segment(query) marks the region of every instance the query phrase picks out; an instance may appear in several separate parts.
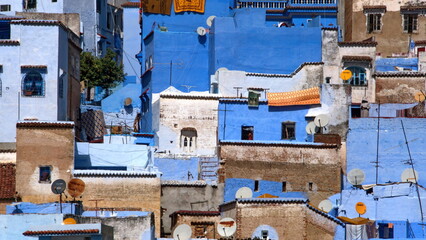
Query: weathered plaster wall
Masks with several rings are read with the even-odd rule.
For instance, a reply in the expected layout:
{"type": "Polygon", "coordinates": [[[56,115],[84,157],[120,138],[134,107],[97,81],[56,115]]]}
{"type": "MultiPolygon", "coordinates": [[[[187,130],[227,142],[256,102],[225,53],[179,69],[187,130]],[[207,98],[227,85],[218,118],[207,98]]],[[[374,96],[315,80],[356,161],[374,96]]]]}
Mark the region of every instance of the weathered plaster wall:
{"type": "Polygon", "coordinates": [[[218,206],[222,203],[223,199],[223,193],[224,189],[223,184],[219,184],[216,186],[209,185],[199,186],[190,186],[189,182],[189,186],[169,185],[163,185],[161,188],[162,195],[161,198],[161,206],[163,210],[162,221],[162,230],[165,235],[170,234],[172,230],[171,228],[173,227],[169,215],[176,211],[183,210],[208,211],[218,211],[218,206]]]}
{"type": "Polygon", "coordinates": [[[177,217],[177,221],[173,227],[174,228],[180,225],[181,224],[186,224],[190,226],[192,230],[192,238],[200,238],[200,236],[205,236],[205,238],[210,239],[216,239],[220,237],[220,235],[218,234],[216,226],[220,219],[220,215],[214,216],[194,216],[180,215],[180,213],[177,217]],[[205,226],[206,227],[203,235],[197,236],[196,233],[197,225],[205,226]]]}
{"type": "MultiPolygon", "coordinates": [[[[418,31],[414,33],[410,34],[403,32],[403,19],[400,11],[400,7],[410,5],[408,4],[416,5],[415,1],[409,0],[397,1],[399,0],[380,0],[376,1],[366,0],[353,0],[351,21],[351,25],[347,22],[346,27],[351,29],[346,33],[351,35],[351,41],[360,41],[372,37],[378,42],[377,51],[379,53],[384,57],[390,56],[394,53],[407,53],[410,39],[415,40],[423,40],[426,29],[425,23],[426,21],[426,16],[419,15],[418,20],[418,31]],[[372,6],[375,5],[386,5],[386,11],[382,18],[382,30],[378,33],[368,34],[367,29],[366,16],[363,11],[363,6],[372,6]]],[[[418,5],[422,6],[422,2],[418,5]]]]}
{"type": "MultiPolygon", "coordinates": [[[[409,158],[407,147],[405,143],[401,122],[402,121],[404,125],[411,154],[416,170],[422,176],[426,171],[426,167],[421,160],[426,158],[426,153],[424,147],[426,140],[424,133],[426,126],[426,122],[424,118],[380,118],[380,130],[379,155],[378,183],[393,182],[397,182],[401,181],[401,175],[404,169],[411,167],[405,163],[409,158]]],[[[347,171],[358,168],[364,171],[366,177],[363,184],[371,184],[375,183],[375,168],[372,162],[376,160],[377,148],[377,118],[350,118],[349,125],[350,130],[348,134],[347,145],[347,171]]],[[[345,179],[344,185],[345,189],[349,189],[352,185],[345,179]]],[[[419,177],[419,184],[425,185],[426,179],[419,177]]]]}
{"type": "Polygon", "coordinates": [[[220,156],[225,162],[225,178],[241,178],[282,182],[286,181],[289,185],[289,191],[303,192],[307,192],[309,198],[314,205],[331,195],[340,191],[341,183],[341,163],[339,151],[336,147],[307,147],[273,144],[243,144],[226,143],[222,142],[220,156]],[[309,190],[309,183],[312,183],[312,190],[309,190]]]}
{"type": "MultiPolygon", "coordinates": [[[[78,13],[58,13],[36,12],[17,12],[16,15],[21,16],[22,16],[27,19],[35,19],[54,20],[58,20],[60,21],[66,26],[75,34],[80,37],[80,17],[78,13]]],[[[63,12],[61,11],[53,11],[56,12],[63,12]]],[[[59,4],[59,1],[55,3],[59,4]]]]}
{"type": "Polygon", "coordinates": [[[23,201],[38,203],[58,201],[58,196],[51,192],[51,183],[49,182],[39,182],[40,171],[39,166],[51,166],[51,182],[57,179],[64,179],[67,183],[71,178],[69,171],[73,169],[74,153],[74,132],[73,127],[63,128],[58,128],[52,127],[48,128],[38,127],[17,127],[17,150],[16,173],[16,190],[23,201]]]}
{"type": "Polygon", "coordinates": [[[417,92],[421,91],[425,92],[426,85],[426,81],[424,76],[412,77],[384,77],[376,76],[376,101],[383,103],[412,103],[417,102],[414,97],[417,92]]]}
{"type": "Polygon", "coordinates": [[[157,132],[159,151],[165,151],[172,154],[201,155],[214,155],[216,152],[216,137],[218,122],[218,97],[196,97],[189,95],[160,95],[159,106],[159,124],[157,132]],[[196,130],[197,134],[194,150],[185,150],[181,138],[181,130],[187,128],[192,128],[196,130]]]}
{"type": "Polygon", "coordinates": [[[143,239],[149,240],[154,233],[154,215],[150,215],[145,217],[136,216],[124,217],[110,217],[106,218],[96,217],[78,217],[78,224],[86,224],[101,223],[108,226],[113,227],[113,231],[114,239],[143,239]]]}
{"type": "Polygon", "coordinates": [[[23,235],[22,233],[28,230],[30,226],[37,224],[38,225],[45,225],[58,224],[62,223],[63,219],[63,214],[19,214],[17,215],[0,215],[0,226],[2,226],[2,231],[0,231],[0,239],[9,239],[24,240],[33,239],[32,237],[28,237],[23,235]]]}
{"type": "Polygon", "coordinates": [[[86,186],[82,199],[83,203],[85,207],[96,208],[95,201],[89,201],[95,199],[101,199],[97,204],[99,208],[137,208],[143,211],[149,211],[154,213],[156,230],[156,236],[159,236],[160,232],[160,178],[139,177],[135,178],[113,177],[95,177],[79,176],[78,178],[84,181],[86,186]]]}

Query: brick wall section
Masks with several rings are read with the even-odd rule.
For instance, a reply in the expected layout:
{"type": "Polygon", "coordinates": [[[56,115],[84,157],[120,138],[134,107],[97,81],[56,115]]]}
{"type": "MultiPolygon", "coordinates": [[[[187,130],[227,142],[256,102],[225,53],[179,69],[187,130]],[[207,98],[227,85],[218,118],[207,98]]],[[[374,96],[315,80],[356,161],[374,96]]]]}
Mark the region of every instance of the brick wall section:
{"type": "Polygon", "coordinates": [[[15,164],[9,163],[3,163],[5,164],[0,164],[0,214],[5,214],[6,212],[6,205],[7,205],[11,204],[14,200],[16,188],[16,182],[15,177],[16,171],[15,164]]]}
{"type": "Polygon", "coordinates": [[[414,98],[414,94],[420,91],[425,91],[425,82],[424,77],[402,78],[390,78],[376,77],[376,100],[383,104],[384,103],[412,103],[417,101],[414,98]]]}
{"type": "Polygon", "coordinates": [[[225,162],[224,166],[225,178],[242,178],[258,180],[266,180],[280,182],[287,181],[287,191],[300,191],[307,192],[311,203],[316,206],[322,200],[336,193],[340,192],[341,186],[341,171],[340,150],[335,146],[328,145],[324,147],[308,147],[295,145],[291,146],[289,145],[245,144],[221,143],[220,153],[222,158],[225,162]],[[309,183],[312,183],[312,190],[309,190],[309,183]]]}

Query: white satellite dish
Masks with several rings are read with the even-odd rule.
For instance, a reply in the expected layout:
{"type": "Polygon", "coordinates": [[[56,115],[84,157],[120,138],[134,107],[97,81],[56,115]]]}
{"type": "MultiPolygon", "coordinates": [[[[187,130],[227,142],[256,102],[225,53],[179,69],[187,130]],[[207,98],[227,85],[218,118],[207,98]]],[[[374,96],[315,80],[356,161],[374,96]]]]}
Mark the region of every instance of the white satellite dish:
{"type": "Polygon", "coordinates": [[[149,63],[148,59],[146,59],[145,64],[145,70],[147,70],[151,67],[149,67],[149,63]]]}
{"type": "Polygon", "coordinates": [[[225,218],[221,219],[217,226],[217,232],[223,237],[229,237],[233,235],[235,233],[237,225],[236,224],[235,220],[231,218],[225,218]]]}
{"type": "Polygon", "coordinates": [[[206,21],[206,23],[210,28],[212,25],[213,20],[217,17],[213,15],[211,16],[209,16],[206,21]]]}
{"type": "Polygon", "coordinates": [[[327,213],[331,211],[333,207],[333,205],[331,201],[327,199],[322,201],[321,201],[318,206],[319,209],[327,213]]]}
{"type": "Polygon", "coordinates": [[[353,185],[360,185],[364,182],[365,178],[365,173],[360,169],[354,168],[356,169],[352,169],[347,175],[347,178],[349,182],[353,185]]]}
{"type": "Polygon", "coordinates": [[[306,132],[309,134],[314,134],[318,132],[318,128],[313,121],[312,121],[308,123],[306,127],[306,132]]]}
{"type": "Polygon", "coordinates": [[[219,72],[224,71],[228,71],[228,69],[224,67],[220,67],[222,68],[217,69],[215,73],[215,79],[218,80],[218,78],[219,72]]]}
{"type": "Polygon", "coordinates": [[[200,36],[205,36],[206,34],[206,29],[203,27],[201,26],[197,28],[197,34],[200,36]]]}
{"type": "Polygon", "coordinates": [[[329,118],[328,116],[324,114],[320,114],[315,117],[314,122],[317,127],[323,127],[327,126],[329,122],[329,118]]]}
{"type": "Polygon", "coordinates": [[[149,68],[153,67],[153,59],[152,54],[149,58],[149,68]]]}
{"type": "Polygon", "coordinates": [[[238,189],[235,195],[235,198],[252,198],[253,194],[252,190],[250,188],[246,187],[241,187],[243,188],[238,189]]]}
{"type": "Polygon", "coordinates": [[[191,238],[192,232],[191,228],[189,225],[185,224],[182,224],[180,225],[174,229],[173,234],[173,239],[176,240],[188,240],[191,238]]]}
{"type": "Polygon", "coordinates": [[[416,178],[418,183],[419,177],[419,173],[411,168],[408,168],[404,170],[401,175],[401,181],[404,182],[411,182],[416,183],[416,178]]]}

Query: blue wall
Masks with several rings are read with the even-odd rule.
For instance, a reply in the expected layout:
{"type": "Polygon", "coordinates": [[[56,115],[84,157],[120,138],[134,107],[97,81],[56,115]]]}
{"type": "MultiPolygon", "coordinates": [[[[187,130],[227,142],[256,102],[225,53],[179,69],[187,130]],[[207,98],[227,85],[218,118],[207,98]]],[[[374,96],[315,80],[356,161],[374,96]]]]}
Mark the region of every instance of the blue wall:
{"type": "Polygon", "coordinates": [[[260,102],[259,107],[258,108],[248,107],[246,100],[236,99],[236,101],[219,101],[219,116],[218,121],[219,125],[218,132],[220,140],[241,140],[241,126],[254,126],[254,140],[269,141],[281,141],[281,133],[282,123],[288,121],[296,122],[296,140],[282,140],[282,141],[297,142],[305,142],[308,136],[305,129],[307,124],[305,117],[310,107],[307,105],[279,107],[268,106],[266,102],[260,102]],[[226,124],[225,129],[225,136],[224,133],[224,123],[226,124]],[[226,123],[225,120],[225,113],[226,115],[226,123]]]}
{"type": "Polygon", "coordinates": [[[418,58],[377,58],[375,62],[376,67],[376,71],[382,72],[393,71],[397,71],[394,66],[411,69],[411,70],[416,71],[418,70],[418,58]]]}
{"type": "MultiPolygon", "coordinates": [[[[403,121],[415,169],[419,174],[419,183],[426,186],[426,165],[422,162],[426,157],[426,137],[424,129],[426,129],[426,118],[380,118],[379,166],[380,164],[378,179],[378,183],[395,182],[401,182],[400,176],[403,170],[411,166],[403,163],[410,158],[409,157],[401,125],[401,120],[403,121]]],[[[371,184],[375,183],[375,168],[373,163],[376,159],[377,123],[377,118],[352,118],[349,122],[349,129],[347,140],[347,171],[357,168],[364,170],[366,178],[363,184],[371,184]]],[[[351,188],[351,184],[345,181],[344,186],[345,190],[351,188]]]]}
{"type": "Polygon", "coordinates": [[[139,97],[141,94],[141,85],[139,84],[133,83],[135,84],[128,84],[121,88],[116,91],[112,94],[106,98],[102,100],[102,111],[106,113],[114,113],[119,112],[123,109],[125,108],[124,103],[125,99],[129,97],[133,100],[132,101],[131,107],[134,108],[140,108],[141,106],[141,101],[139,97]]]}
{"type": "Polygon", "coordinates": [[[188,172],[192,173],[193,178],[190,177],[189,180],[192,181],[198,180],[198,166],[199,158],[192,158],[187,160],[183,159],[177,159],[159,158],[155,158],[155,165],[159,170],[161,173],[162,171],[161,180],[175,180],[188,181],[188,172]]]}
{"type": "Polygon", "coordinates": [[[249,179],[231,178],[225,179],[224,202],[231,201],[235,199],[235,195],[238,190],[242,187],[246,187],[250,188],[253,192],[253,199],[267,193],[276,196],[280,197],[293,198],[307,198],[306,194],[302,192],[282,192],[282,183],[280,182],[269,181],[263,180],[259,180],[259,191],[254,192],[254,184],[255,180],[249,179]]]}

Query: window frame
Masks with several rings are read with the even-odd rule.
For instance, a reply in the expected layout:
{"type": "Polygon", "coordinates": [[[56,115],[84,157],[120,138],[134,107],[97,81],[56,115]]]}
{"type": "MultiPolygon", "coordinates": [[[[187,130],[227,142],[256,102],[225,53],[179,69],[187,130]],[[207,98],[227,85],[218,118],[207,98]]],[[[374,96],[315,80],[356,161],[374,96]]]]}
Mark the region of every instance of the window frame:
{"type": "Polygon", "coordinates": [[[296,122],[288,121],[281,123],[281,140],[296,140],[296,122]],[[293,136],[290,136],[288,129],[291,129],[291,126],[293,129],[293,136]]]}
{"type": "Polygon", "coordinates": [[[382,22],[383,14],[381,13],[373,12],[371,13],[367,13],[367,32],[370,33],[377,33],[382,31],[382,27],[383,21],[382,22]]]}
{"type": "MultiPolygon", "coordinates": [[[[46,88],[45,84],[44,73],[41,71],[35,69],[31,69],[23,73],[21,88],[21,95],[25,97],[45,97],[46,88]],[[41,81],[40,87],[41,89],[38,94],[34,94],[32,93],[36,90],[27,89],[27,85],[28,87],[27,81],[31,81],[26,78],[29,77],[29,74],[38,74],[40,77],[40,83],[41,81]]],[[[30,80],[32,81],[32,87],[35,87],[36,83],[36,81],[34,80],[30,80]]]]}
{"type": "Polygon", "coordinates": [[[254,126],[250,126],[245,125],[241,126],[241,140],[254,140],[254,126]],[[251,132],[251,137],[250,135],[251,132]]]}
{"type": "Polygon", "coordinates": [[[11,11],[11,4],[1,4],[0,7],[0,12],[7,12],[11,11]]]}
{"type": "Polygon", "coordinates": [[[414,13],[404,13],[402,16],[403,32],[406,33],[417,33],[418,31],[418,15],[420,14],[414,13]],[[411,24],[410,23],[410,19],[412,16],[411,24]],[[411,26],[411,29],[410,27],[411,26]]]}
{"type": "Polygon", "coordinates": [[[350,67],[346,67],[345,70],[350,70],[352,73],[352,77],[348,80],[348,84],[349,84],[352,86],[368,86],[367,71],[367,69],[363,67],[357,66],[348,66],[350,67]],[[362,70],[358,72],[354,71],[353,70],[353,69],[362,70]]]}
{"type": "Polygon", "coordinates": [[[198,132],[197,131],[195,128],[182,128],[180,132],[180,148],[186,152],[192,152],[196,151],[197,147],[198,132]],[[189,134],[184,134],[186,133],[191,133],[189,134]]]}
{"type": "Polygon", "coordinates": [[[45,183],[49,184],[53,181],[51,181],[52,177],[52,166],[48,165],[43,165],[39,166],[39,183],[45,183]],[[45,171],[46,173],[48,169],[48,175],[44,181],[42,178],[43,174],[45,171]]]}

